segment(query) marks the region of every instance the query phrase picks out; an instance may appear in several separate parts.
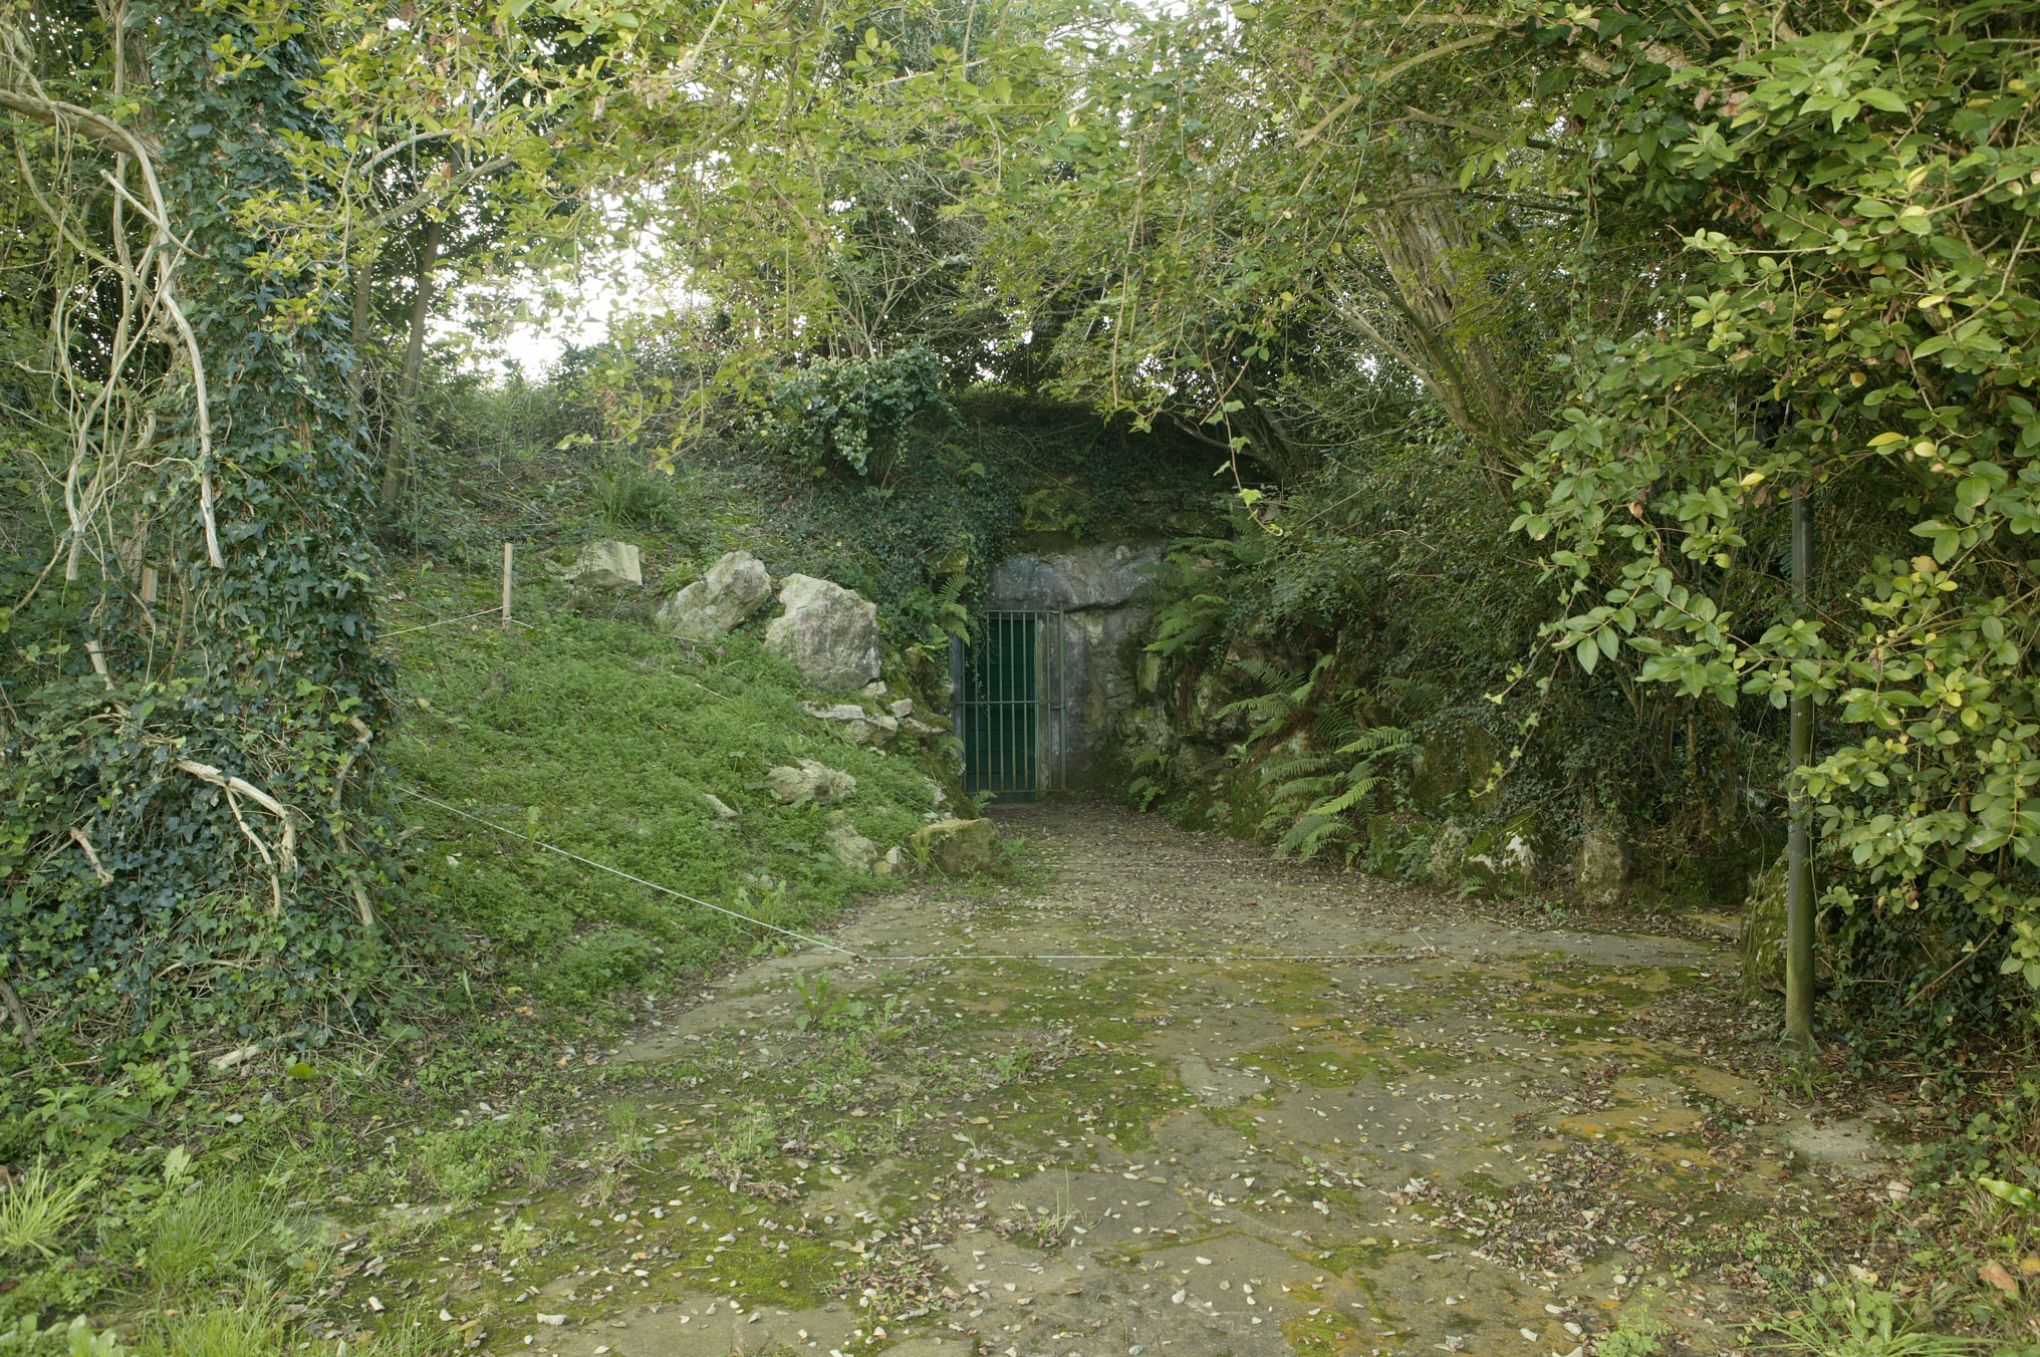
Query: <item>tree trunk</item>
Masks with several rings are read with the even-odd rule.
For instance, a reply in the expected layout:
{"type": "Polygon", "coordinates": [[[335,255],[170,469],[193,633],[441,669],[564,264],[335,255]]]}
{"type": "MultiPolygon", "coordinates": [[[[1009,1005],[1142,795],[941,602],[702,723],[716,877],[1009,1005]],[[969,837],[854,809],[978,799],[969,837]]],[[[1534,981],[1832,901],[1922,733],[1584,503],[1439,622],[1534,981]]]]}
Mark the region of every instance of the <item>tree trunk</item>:
{"type": "Polygon", "coordinates": [[[367,390],[374,268],[373,261],[365,261],[354,267],[351,286],[352,298],[349,338],[355,353],[355,361],[349,386],[351,418],[358,438],[365,441],[367,437],[367,390]]]}
{"type": "Polygon", "coordinates": [[[418,255],[408,337],[396,400],[395,436],[386,452],[380,491],[380,507],[386,514],[393,509],[407,468],[408,452],[420,426],[416,416],[415,403],[421,376],[425,335],[432,297],[432,276],[438,262],[443,226],[437,217],[427,217],[418,255]]]}

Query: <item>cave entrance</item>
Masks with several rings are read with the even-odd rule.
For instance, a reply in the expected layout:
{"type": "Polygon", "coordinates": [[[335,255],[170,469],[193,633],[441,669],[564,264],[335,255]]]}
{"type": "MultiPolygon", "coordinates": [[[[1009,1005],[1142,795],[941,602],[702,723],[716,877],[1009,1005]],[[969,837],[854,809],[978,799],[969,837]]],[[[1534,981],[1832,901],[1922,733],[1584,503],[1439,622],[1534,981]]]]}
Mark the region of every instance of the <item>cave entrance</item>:
{"type": "Polygon", "coordinates": [[[964,789],[971,794],[987,793],[1000,800],[1030,801],[1063,785],[1065,769],[1064,703],[1064,620],[1062,612],[1035,608],[987,611],[968,640],[952,646],[952,675],[956,697],[955,722],[964,746],[964,789]]]}

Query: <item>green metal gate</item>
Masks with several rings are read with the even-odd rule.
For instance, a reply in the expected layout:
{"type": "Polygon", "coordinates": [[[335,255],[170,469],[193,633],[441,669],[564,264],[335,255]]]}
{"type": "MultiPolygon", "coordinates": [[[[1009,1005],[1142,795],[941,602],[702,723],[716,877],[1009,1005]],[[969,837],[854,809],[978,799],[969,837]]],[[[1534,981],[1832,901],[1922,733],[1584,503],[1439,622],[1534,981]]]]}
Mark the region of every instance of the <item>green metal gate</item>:
{"type": "Polygon", "coordinates": [[[1040,610],[988,610],[967,644],[959,643],[952,648],[952,675],[955,691],[955,727],[965,747],[964,788],[970,794],[988,792],[1000,800],[1031,800],[1061,784],[1063,759],[1063,617],[1060,612],[1040,610]]]}

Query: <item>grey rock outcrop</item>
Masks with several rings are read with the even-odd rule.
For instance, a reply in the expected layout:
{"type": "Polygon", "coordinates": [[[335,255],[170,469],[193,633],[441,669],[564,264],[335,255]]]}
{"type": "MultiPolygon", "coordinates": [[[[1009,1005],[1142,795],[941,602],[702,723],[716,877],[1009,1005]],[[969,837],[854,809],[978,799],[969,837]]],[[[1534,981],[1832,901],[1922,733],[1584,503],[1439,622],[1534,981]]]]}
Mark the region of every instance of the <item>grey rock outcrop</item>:
{"type": "Polygon", "coordinates": [[[999,839],[996,827],[987,819],[966,820],[948,819],[928,825],[912,834],[907,841],[916,858],[924,857],[932,867],[948,876],[963,876],[987,870],[997,862],[999,839]]]}
{"type": "Polygon", "coordinates": [[[802,758],[793,765],[781,765],[771,768],[766,775],[766,786],[773,796],[783,804],[810,802],[820,805],[830,805],[844,800],[856,792],[856,780],[850,775],[810,759],[802,758]]]}
{"type": "Polygon", "coordinates": [[[833,824],[825,837],[826,847],[833,858],[851,871],[866,875],[873,872],[881,860],[882,849],[878,843],[862,835],[845,819],[833,824]]]}
{"type": "Polygon", "coordinates": [[[1623,904],[1629,898],[1629,861],[1623,839],[1611,826],[1593,823],[1587,828],[1580,841],[1575,864],[1575,886],[1581,899],[1588,905],[1599,908],[1610,908],[1623,904]]]}
{"type": "Polygon", "coordinates": [[[1074,548],[1066,551],[1018,554],[998,564],[989,580],[988,597],[997,600],[1023,601],[1029,606],[1073,611],[1120,608],[1129,604],[1139,589],[1156,575],[1166,551],[1162,546],[1119,543],[1074,548]]]}
{"type": "Polygon", "coordinates": [[[813,717],[829,723],[854,744],[882,746],[894,738],[900,730],[900,722],[894,717],[869,712],[855,703],[824,704],[803,703],[803,710],[813,717]]]}
{"type": "Polygon", "coordinates": [[[767,650],[793,664],[810,683],[829,690],[856,690],[876,680],[880,668],[879,637],[875,605],[858,594],[827,580],[796,574],[785,578],[778,595],[783,612],[768,625],[765,640],[767,650]]]}
{"type": "Polygon", "coordinates": [[[614,540],[586,543],[579,551],[573,564],[566,570],[564,578],[571,581],[605,587],[634,587],[643,585],[640,549],[635,544],[614,540]]]}
{"type": "Polygon", "coordinates": [[[733,551],[720,558],[701,579],[688,584],[660,606],[655,617],[660,628],[682,638],[710,642],[721,639],[760,610],[771,596],[771,577],[762,563],[748,551],[733,551]]]}

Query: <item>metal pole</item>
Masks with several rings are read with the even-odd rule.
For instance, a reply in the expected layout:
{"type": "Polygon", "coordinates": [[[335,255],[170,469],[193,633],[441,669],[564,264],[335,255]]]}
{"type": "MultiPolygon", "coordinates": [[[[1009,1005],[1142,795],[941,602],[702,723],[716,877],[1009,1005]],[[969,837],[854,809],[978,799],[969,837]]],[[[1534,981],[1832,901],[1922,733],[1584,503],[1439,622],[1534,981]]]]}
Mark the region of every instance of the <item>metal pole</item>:
{"type": "MultiPolygon", "coordinates": [[[[1789,763],[1789,815],[1785,957],[1786,983],[1785,1035],[1788,1044],[1807,1050],[1813,1046],[1814,950],[1813,881],[1809,837],[1810,808],[1798,775],[1812,760],[1813,723],[1811,694],[1795,696],[1790,703],[1789,763]]],[[[1808,616],[1808,592],[1813,560],[1810,484],[1794,494],[1792,502],[1792,592],[1796,615],[1808,616]]]]}
{"type": "Polygon", "coordinates": [[[507,540],[503,545],[501,592],[501,627],[506,634],[512,626],[512,600],[513,544],[507,540]]]}
{"type": "Polygon", "coordinates": [[[1056,616],[1057,639],[1056,678],[1056,707],[1055,716],[1058,768],[1057,787],[1063,791],[1068,791],[1067,650],[1067,621],[1065,609],[1058,609],[1056,616]]]}

